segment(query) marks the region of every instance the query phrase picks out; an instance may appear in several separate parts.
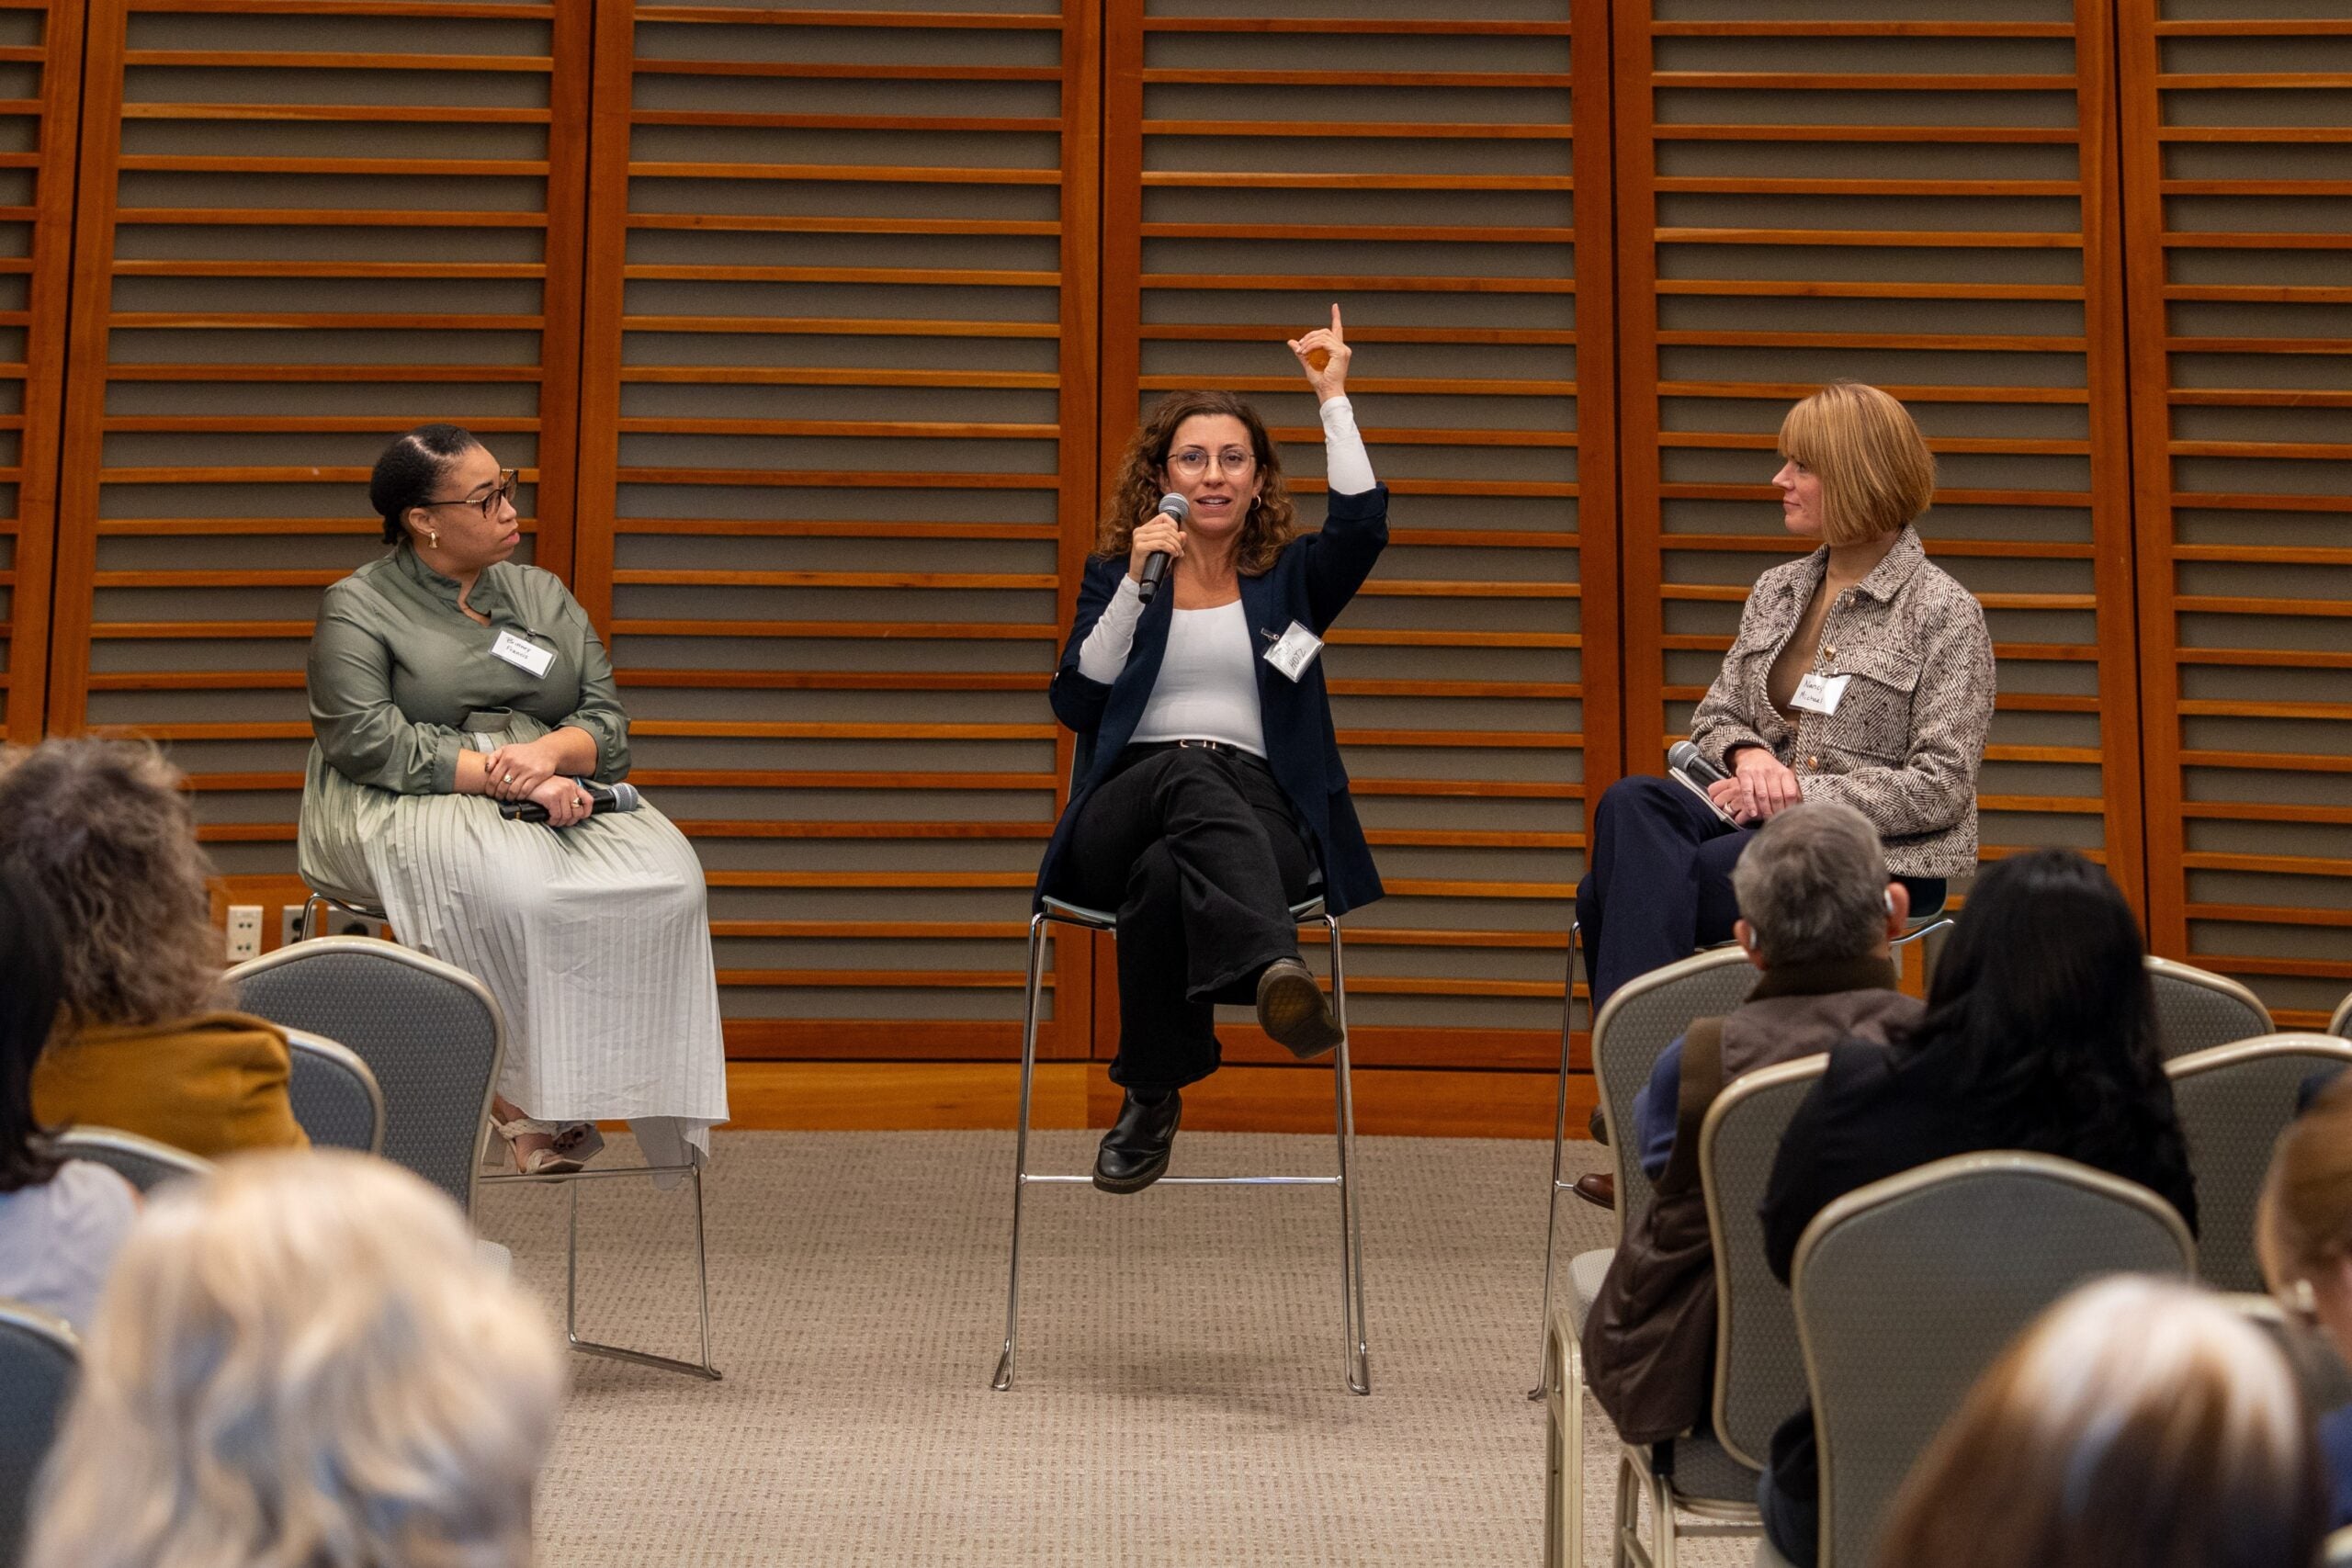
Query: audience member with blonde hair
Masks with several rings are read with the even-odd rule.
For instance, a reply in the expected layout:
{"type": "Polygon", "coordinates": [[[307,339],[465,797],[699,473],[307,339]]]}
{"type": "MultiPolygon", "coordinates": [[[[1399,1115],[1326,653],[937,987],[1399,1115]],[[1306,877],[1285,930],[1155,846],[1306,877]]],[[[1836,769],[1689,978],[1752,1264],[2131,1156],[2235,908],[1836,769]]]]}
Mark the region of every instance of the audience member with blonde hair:
{"type": "MultiPolygon", "coordinates": [[[[2339,1352],[2352,1359],[2352,1075],[2333,1080],[2278,1139],[2258,1211],[2256,1241],[2265,1274],[2272,1289],[2315,1320],[2339,1352]]],[[[2318,1431],[2333,1482],[2335,1525],[2352,1526],[2352,1405],[2323,1416],[2318,1431]]]]}
{"type": "Polygon", "coordinates": [[[2216,1298],[2187,1284],[2126,1275],[2086,1285],[2044,1314],[1983,1378],[1908,1478],[1880,1541],[1876,1562],[1886,1568],[2304,1568],[2316,1562],[2326,1524],[2324,1483],[2300,1391],[2286,1360],[2260,1329],[2216,1298]]]}
{"type": "Polygon", "coordinates": [[[288,1100],[289,1055],[284,1033],[274,1025],[224,1007],[221,936],[211,922],[206,863],[178,776],[151,747],[94,739],[51,739],[11,760],[0,774],[0,861],[21,869],[59,914],[62,1012],[33,1079],[34,1111],[47,1123],[78,1122],[121,1128],[209,1157],[243,1148],[305,1145],[288,1100]]]}
{"type": "Polygon", "coordinates": [[[85,1346],[82,1378],[38,1500],[27,1568],[525,1568],[530,1558],[530,1492],[551,1436],[564,1385],[561,1350],[537,1308],[481,1256],[458,1210],[417,1178],[378,1159],[331,1151],[241,1155],[204,1179],[161,1190],[126,1244],[85,1346]]]}
{"type": "Polygon", "coordinates": [[[1690,742],[1728,776],[1710,788],[1715,808],[1673,782],[1639,771],[1610,786],[1593,808],[1591,869],[1577,888],[1577,911],[1596,1011],[1624,981],[1729,937],[1737,912],[1728,876],[1758,824],[1802,800],[1836,802],[1858,808],[1883,840],[1888,867],[1912,908],[1941,903],[1946,879],[1974,871],[1977,844],[1976,784],[1995,698],[1995,655],[1980,606],[1963,585],[1928,560],[1913,523],[1929,508],[1935,460],[1906,409],[1876,387],[1838,381],[1792,406],[1779,433],[1781,522],[1811,553],[1764,571],[1747,596],[1729,651],[1690,721],[1690,742]]]}

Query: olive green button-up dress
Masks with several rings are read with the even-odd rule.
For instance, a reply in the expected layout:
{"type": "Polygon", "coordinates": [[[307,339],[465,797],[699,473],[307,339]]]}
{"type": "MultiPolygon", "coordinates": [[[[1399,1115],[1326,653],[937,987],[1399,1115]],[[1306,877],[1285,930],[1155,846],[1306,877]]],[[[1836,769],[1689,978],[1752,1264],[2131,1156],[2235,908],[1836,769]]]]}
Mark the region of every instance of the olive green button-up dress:
{"type": "Polygon", "coordinates": [[[499,1090],[528,1116],[551,1121],[628,1118],[655,1164],[707,1152],[707,1127],[726,1118],[725,1068],[702,870],[684,836],[650,803],[631,813],[597,816],[565,830],[503,818],[491,797],[455,794],[458,752],[530,739],[570,725],[595,739],[597,779],[616,782],[628,771],[628,725],[605,652],[583,610],[551,572],[505,562],[485,569],[466,601],[491,620],[479,625],[459,608],[459,583],[429,569],[405,545],[327,589],[309,659],[309,696],[315,736],[300,818],[300,871],[311,887],[382,908],[402,941],[475,974],[500,1001],[510,1036],[499,1090]],[[538,675],[492,651],[506,633],[551,656],[538,675]]]}

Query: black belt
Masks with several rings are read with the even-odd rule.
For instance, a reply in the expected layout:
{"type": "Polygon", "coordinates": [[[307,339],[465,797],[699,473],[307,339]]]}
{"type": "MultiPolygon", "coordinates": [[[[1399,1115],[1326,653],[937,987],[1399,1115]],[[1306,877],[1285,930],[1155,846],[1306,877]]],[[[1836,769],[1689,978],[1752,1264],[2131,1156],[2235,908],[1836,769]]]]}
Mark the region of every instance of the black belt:
{"type": "Polygon", "coordinates": [[[1203,738],[1182,738],[1174,740],[1130,743],[1124,750],[1123,757],[1130,760],[1155,753],[1180,749],[1204,750],[1270,770],[1267,760],[1254,752],[1229,742],[1203,738]]]}

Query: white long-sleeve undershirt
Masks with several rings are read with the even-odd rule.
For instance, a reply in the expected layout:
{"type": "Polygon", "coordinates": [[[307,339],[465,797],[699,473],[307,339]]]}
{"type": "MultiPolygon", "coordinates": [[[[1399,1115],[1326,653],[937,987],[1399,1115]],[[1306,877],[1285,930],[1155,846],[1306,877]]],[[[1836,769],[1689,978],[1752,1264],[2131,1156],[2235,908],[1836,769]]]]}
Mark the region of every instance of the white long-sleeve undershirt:
{"type": "MultiPolygon", "coordinates": [[[[1114,593],[1080,648],[1078,670],[1083,677],[1107,685],[1115,681],[1128,659],[1142,607],[1136,580],[1123,575],[1114,593]]],[[[1351,495],[1371,491],[1377,483],[1363,437],[1357,428],[1350,400],[1342,395],[1323,402],[1318,411],[1325,434],[1328,489],[1331,494],[1351,495]]],[[[1247,692],[1250,705],[1255,707],[1254,671],[1250,671],[1253,682],[1247,692]]]]}

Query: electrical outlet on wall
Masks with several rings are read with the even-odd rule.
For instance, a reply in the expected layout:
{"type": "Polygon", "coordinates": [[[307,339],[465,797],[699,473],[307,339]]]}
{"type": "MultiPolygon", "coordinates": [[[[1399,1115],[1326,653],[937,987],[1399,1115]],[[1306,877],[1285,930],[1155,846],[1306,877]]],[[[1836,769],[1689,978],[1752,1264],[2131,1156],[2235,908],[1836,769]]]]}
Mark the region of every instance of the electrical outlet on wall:
{"type": "Polygon", "coordinates": [[[228,909],[226,928],[226,962],[232,964],[258,956],[261,951],[262,922],[263,913],[260,906],[232,905],[228,909]]]}

